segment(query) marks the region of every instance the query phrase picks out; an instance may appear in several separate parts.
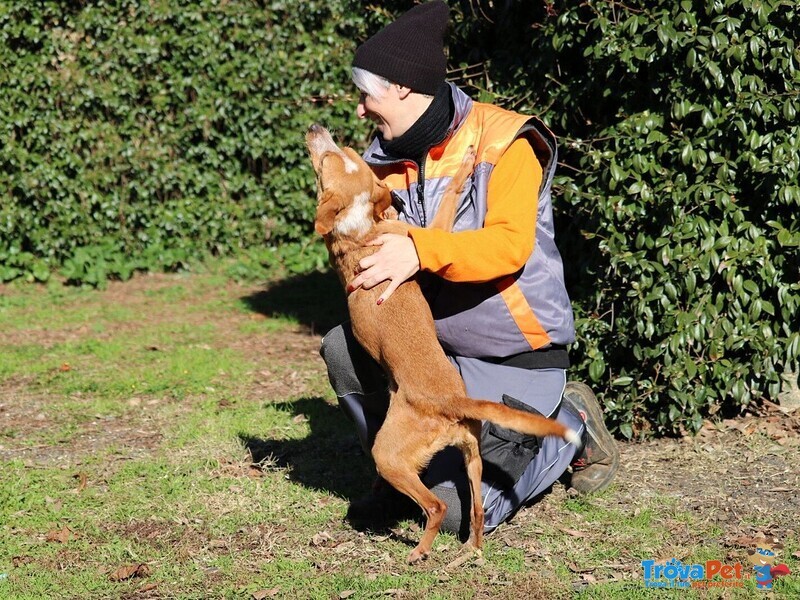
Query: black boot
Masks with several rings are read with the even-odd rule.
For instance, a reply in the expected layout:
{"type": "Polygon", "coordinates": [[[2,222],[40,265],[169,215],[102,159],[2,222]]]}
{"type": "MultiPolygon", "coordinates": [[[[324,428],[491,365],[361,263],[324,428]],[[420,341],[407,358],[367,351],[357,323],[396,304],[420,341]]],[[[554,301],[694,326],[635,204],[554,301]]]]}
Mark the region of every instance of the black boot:
{"type": "Polygon", "coordinates": [[[603,412],[594,394],[589,387],[582,383],[568,382],[563,397],[565,403],[577,412],[585,423],[584,445],[580,454],[572,464],[572,472],[571,486],[580,493],[586,494],[600,491],[609,486],[619,469],[620,459],[616,443],[604,424],[603,412]]]}

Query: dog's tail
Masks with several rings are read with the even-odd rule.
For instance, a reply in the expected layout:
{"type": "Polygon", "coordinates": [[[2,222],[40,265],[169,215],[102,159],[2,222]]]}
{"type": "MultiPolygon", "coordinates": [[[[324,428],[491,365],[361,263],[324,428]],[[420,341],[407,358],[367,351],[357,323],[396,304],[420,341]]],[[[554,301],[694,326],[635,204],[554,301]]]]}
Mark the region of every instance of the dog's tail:
{"type": "Polygon", "coordinates": [[[466,398],[458,404],[464,417],[489,421],[505,428],[529,435],[540,437],[554,435],[562,438],[576,446],[576,448],[581,448],[582,444],[581,438],[575,431],[552,419],[543,416],[514,409],[503,404],[488,401],[466,398]]]}

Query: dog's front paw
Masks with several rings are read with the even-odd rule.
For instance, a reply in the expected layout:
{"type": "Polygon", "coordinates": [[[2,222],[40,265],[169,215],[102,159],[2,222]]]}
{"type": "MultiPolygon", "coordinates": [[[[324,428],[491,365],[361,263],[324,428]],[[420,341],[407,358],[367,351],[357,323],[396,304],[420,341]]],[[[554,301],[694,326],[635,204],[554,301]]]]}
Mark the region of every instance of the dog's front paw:
{"type": "Polygon", "coordinates": [[[409,231],[412,227],[410,224],[397,220],[386,220],[378,223],[376,227],[377,235],[385,234],[388,233],[407,236],[409,231]]]}
{"type": "Polygon", "coordinates": [[[408,559],[408,564],[413,564],[419,562],[428,558],[430,554],[430,549],[423,548],[421,544],[420,544],[409,554],[408,559]]]}
{"type": "Polygon", "coordinates": [[[468,540],[464,543],[463,547],[465,551],[472,551],[476,556],[481,557],[482,555],[482,537],[476,537],[473,532],[470,536],[468,540]]]}

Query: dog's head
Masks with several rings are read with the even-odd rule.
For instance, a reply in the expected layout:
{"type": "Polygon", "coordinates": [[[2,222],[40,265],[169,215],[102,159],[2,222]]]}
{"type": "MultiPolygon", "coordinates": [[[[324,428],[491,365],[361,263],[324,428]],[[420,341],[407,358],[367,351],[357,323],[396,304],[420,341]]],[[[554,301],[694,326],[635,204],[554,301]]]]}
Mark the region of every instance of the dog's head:
{"type": "Polygon", "coordinates": [[[380,182],[362,158],[351,148],[338,148],[326,128],[313,124],[306,133],[306,142],[317,180],[317,197],[318,201],[315,222],[315,230],[323,236],[333,233],[358,238],[366,234],[391,204],[391,196],[387,187],[380,182]]]}

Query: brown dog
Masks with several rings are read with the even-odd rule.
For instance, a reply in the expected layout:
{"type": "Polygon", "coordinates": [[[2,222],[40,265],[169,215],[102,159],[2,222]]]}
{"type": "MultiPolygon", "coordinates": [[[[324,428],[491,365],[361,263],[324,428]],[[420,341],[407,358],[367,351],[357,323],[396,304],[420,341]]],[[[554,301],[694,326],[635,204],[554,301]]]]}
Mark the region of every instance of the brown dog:
{"type": "MultiPolygon", "coordinates": [[[[432,315],[417,283],[411,280],[401,285],[380,307],[377,302],[388,281],[370,289],[357,289],[348,296],[348,306],[355,338],[385,370],[390,382],[390,404],[385,421],[375,439],[372,452],[379,475],[399,491],[412,498],[424,511],[427,521],[421,540],[408,557],[410,563],[428,557],[447,508],[420,480],[419,474],[437,452],[448,446],[455,446],[463,451],[471,492],[471,532],[467,544],[479,550],[482,545],[484,518],[481,494],[482,464],[479,451],[481,419],[524,433],[537,436],[556,435],[580,446],[579,435],[554,420],[509,408],[503,404],[467,398],[463,381],[438,342],[432,315]]],[[[323,236],[333,265],[345,287],[357,276],[360,260],[378,249],[365,243],[383,232],[406,234],[409,226],[401,222],[382,218],[391,205],[391,193],[353,149],[337,147],[325,128],[313,124],[305,137],[317,179],[319,196],[314,229],[323,236]]],[[[450,231],[460,188],[473,169],[474,153],[471,149],[446,193],[432,225],[450,231]]]]}

